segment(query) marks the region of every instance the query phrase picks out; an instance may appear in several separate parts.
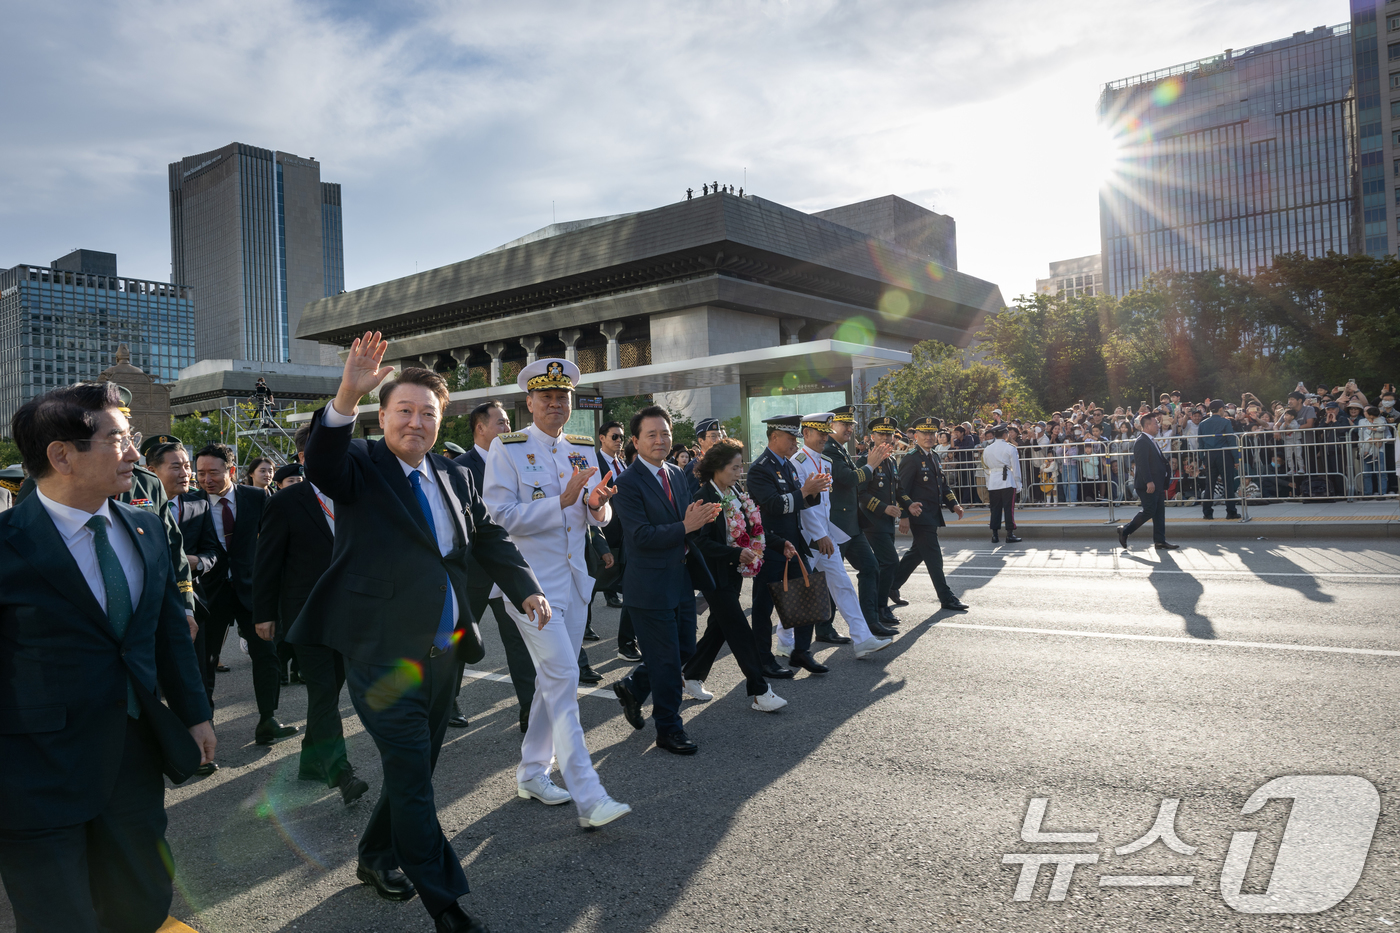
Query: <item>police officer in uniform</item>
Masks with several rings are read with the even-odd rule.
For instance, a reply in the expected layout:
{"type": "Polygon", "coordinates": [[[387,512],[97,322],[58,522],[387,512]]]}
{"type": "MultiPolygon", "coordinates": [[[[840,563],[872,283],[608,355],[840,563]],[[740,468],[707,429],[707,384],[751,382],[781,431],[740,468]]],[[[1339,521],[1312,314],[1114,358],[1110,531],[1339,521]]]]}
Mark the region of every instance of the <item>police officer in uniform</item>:
{"type": "Polygon", "coordinates": [[[617,489],[600,481],[593,436],[562,433],[572,411],[572,393],[581,373],[572,361],[546,358],[524,367],[517,378],[534,422],[522,431],[497,435],[491,442],[484,473],[483,500],[492,519],[501,525],[534,571],[554,613],[538,626],[508,602],[504,609],[516,623],[535,665],[536,686],[516,777],[518,796],[551,805],[575,802],[580,825],[593,829],[629,813],[631,807],[608,796],[591,762],[578,710],[579,658],[594,581],[588,571],[589,527],[604,528],[613,516],[609,501],[617,489]],[[556,757],[569,790],[554,784],[549,775],[556,757]]]}
{"type": "MultiPolygon", "coordinates": [[[[869,474],[859,492],[857,513],[861,530],[878,563],[876,602],[881,624],[891,628],[899,622],[888,605],[899,560],[895,539],[899,519],[903,511],[913,500],[899,489],[894,457],[888,456],[871,466],[868,457],[860,462],[869,474]]],[[[877,445],[892,450],[898,426],[894,418],[883,417],[870,420],[868,430],[877,445]]]]}
{"type": "Polygon", "coordinates": [[[25,478],[22,466],[17,464],[0,469],[0,511],[4,511],[12,507],[14,494],[18,492],[25,478]]]}
{"type": "Polygon", "coordinates": [[[1204,454],[1203,458],[1207,466],[1206,492],[1201,498],[1203,518],[1211,521],[1214,517],[1214,486],[1218,479],[1223,485],[1227,520],[1240,520],[1235,494],[1238,483],[1236,467],[1237,439],[1232,423],[1221,415],[1225,403],[1218,398],[1210,402],[1210,415],[1198,424],[1198,443],[1204,454]]]}
{"type": "MultiPolygon", "coordinates": [[[[839,544],[841,557],[856,570],[860,606],[867,626],[876,637],[887,638],[898,633],[882,623],[879,598],[879,563],[868,541],[860,531],[858,498],[860,489],[889,457],[892,448],[878,444],[858,462],[852,459],[845,446],[854,432],[854,405],[845,405],[833,409],[829,436],[821,453],[830,461],[832,485],[829,495],[830,514],[828,523],[838,529],[847,540],[839,544]]],[[[828,632],[819,627],[816,634],[816,640],[825,641],[828,632]]]]}
{"type": "Polygon", "coordinates": [[[970,608],[954,595],[945,577],[937,529],[945,524],[940,507],[945,506],[961,518],[965,511],[949,487],[937,456],[932,449],[942,423],[936,418],[927,416],[914,422],[911,427],[916,444],[901,460],[898,472],[900,490],[912,500],[905,509],[905,517],[913,537],[913,545],[899,563],[894,580],[894,590],[898,591],[921,562],[926,565],[943,609],[962,611],[970,608]]]}
{"type": "Polygon", "coordinates": [[[710,448],[720,440],[726,437],[726,432],[719,420],[714,418],[705,418],[696,423],[695,432],[699,452],[689,460],[683,469],[685,475],[691,486],[692,496],[698,493],[701,484],[695,474],[695,468],[699,461],[710,448]]]}

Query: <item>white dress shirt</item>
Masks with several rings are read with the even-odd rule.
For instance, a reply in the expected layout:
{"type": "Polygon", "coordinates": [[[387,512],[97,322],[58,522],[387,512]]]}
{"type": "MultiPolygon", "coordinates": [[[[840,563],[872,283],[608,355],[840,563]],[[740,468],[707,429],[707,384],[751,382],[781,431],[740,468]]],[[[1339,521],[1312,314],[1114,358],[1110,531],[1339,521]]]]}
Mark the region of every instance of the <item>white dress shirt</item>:
{"type": "MultiPolygon", "coordinates": [[[[212,518],[214,522],[216,534],[221,548],[225,545],[226,540],[223,525],[223,512],[220,502],[227,501],[231,512],[236,522],[237,505],[234,487],[230,486],[226,493],[218,497],[210,496],[212,518]]],[[[228,532],[232,534],[232,528],[228,532]]]]}
{"type": "MultiPolygon", "coordinates": [[[[456,546],[456,527],[451,513],[447,507],[444,494],[438,482],[436,471],[431,468],[429,455],[425,455],[416,469],[396,456],[407,480],[410,474],[417,472],[421,475],[420,483],[431,513],[440,554],[444,556],[456,546]]],[[[322,424],[329,428],[341,428],[353,424],[356,415],[342,415],[332,403],[327,405],[322,416],[322,424]]],[[[454,628],[460,617],[460,607],[449,579],[448,588],[448,600],[452,608],[454,628]]]]}
{"type": "Polygon", "coordinates": [[[321,505],[323,513],[333,535],[335,531],[335,520],[334,515],[335,509],[334,502],[320,491],[314,484],[310,484],[321,505]]]}
{"type": "Polygon", "coordinates": [[[473,446],[478,455],[482,460],[484,464],[489,454],[489,450],[481,447],[475,444],[473,446]]]}
{"type": "Polygon", "coordinates": [[[598,456],[604,475],[612,471],[614,481],[618,478],[625,468],[623,462],[619,459],[598,451],[598,456]]]}
{"type": "Polygon", "coordinates": [[[122,525],[114,520],[107,499],[93,514],[55,502],[36,488],[37,496],[51,518],[103,611],[107,611],[107,595],[95,548],[94,533],[86,524],[94,514],[103,517],[107,526],[108,539],[127,578],[133,611],[139,602],[144,588],[144,562],[135,544],[122,525]]]}

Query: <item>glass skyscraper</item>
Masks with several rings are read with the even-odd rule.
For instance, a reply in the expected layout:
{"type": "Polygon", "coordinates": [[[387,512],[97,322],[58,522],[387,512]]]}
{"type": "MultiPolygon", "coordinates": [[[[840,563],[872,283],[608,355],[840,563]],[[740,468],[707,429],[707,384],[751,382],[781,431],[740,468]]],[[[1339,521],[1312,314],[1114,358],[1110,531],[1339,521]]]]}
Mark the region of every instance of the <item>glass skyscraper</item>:
{"type": "Polygon", "coordinates": [[[1119,296],[1139,286],[1150,273],[1164,270],[1199,271],[1220,268],[1252,274],[1282,253],[1299,252],[1311,256],[1367,250],[1387,253],[1383,217],[1374,229],[1368,216],[1364,225],[1357,203],[1364,170],[1383,172],[1380,153],[1367,150],[1369,123],[1358,136],[1358,112],[1364,121],[1378,111],[1378,99],[1357,96],[1365,62],[1353,47],[1350,23],[1298,33],[1283,39],[1107,84],[1100,97],[1099,116],[1121,147],[1117,171],[1101,192],[1100,211],[1105,290],[1119,296]]]}
{"type": "Polygon", "coordinates": [[[94,379],[114,363],[118,344],[128,344],[132,363],[163,383],[174,383],[181,369],[194,363],[194,294],[190,287],[117,276],[115,255],[79,250],[84,261],[69,262],[68,256],[48,266],[20,265],[0,272],[0,432],[8,435],[13,414],[25,402],[56,387],[94,379]]]}
{"type": "Polygon", "coordinates": [[[334,352],[317,344],[292,338],[306,304],[344,290],[340,186],[320,181],[320,163],[287,153],[234,143],[217,150],[185,158],[169,166],[172,278],[195,287],[197,296],[195,338],[196,359],[227,359],[318,364],[335,360],[334,352]]]}

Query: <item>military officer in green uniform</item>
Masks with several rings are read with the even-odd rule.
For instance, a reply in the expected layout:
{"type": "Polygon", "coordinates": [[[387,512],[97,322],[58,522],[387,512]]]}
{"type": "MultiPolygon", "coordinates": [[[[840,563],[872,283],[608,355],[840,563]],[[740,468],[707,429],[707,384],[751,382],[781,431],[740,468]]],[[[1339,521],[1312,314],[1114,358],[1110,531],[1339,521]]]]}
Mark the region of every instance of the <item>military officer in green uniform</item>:
{"type": "Polygon", "coordinates": [[[925,564],[944,610],[965,610],[969,608],[954,595],[945,577],[937,529],[945,524],[940,507],[945,506],[960,518],[965,511],[949,487],[938,456],[932,449],[942,424],[937,418],[926,416],[915,421],[911,427],[916,444],[901,460],[898,471],[900,490],[912,500],[905,508],[901,525],[906,521],[913,537],[913,545],[901,560],[896,571],[893,588],[897,592],[921,562],[925,564]]]}
{"type": "MultiPolygon", "coordinates": [[[[854,432],[854,405],[845,405],[832,409],[833,419],[829,424],[830,432],[821,454],[830,460],[832,483],[829,495],[830,507],[829,522],[850,539],[838,545],[842,558],[856,570],[860,609],[867,626],[876,637],[890,637],[898,633],[883,622],[879,597],[880,567],[878,559],[860,528],[858,499],[860,490],[888,458],[892,450],[889,446],[878,444],[858,462],[851,457],[845,446],[854,432]]],[[[836,643],[837,634],[830,620],[816,630],[815,640],[836,643]]]]}
{"type": "MultiPolygon", "coordinates": [[[[895,539],[898,522],[903,511],[913,500],[906,494],[900,491],[893,457],[887,456],[872,467],[868,456],[859,462],[870,473],[859,491],[857,512],[860,527],[878,563],[879,571],[876,600],[880,623],[888,628],[899,623],[888,604],[899,560],[895,539]]],[[[870,420],[867,429],[875,442],[874,447],[884,446],[892,449],[898,426],[894,418],[883,417],[870,420]]]]}

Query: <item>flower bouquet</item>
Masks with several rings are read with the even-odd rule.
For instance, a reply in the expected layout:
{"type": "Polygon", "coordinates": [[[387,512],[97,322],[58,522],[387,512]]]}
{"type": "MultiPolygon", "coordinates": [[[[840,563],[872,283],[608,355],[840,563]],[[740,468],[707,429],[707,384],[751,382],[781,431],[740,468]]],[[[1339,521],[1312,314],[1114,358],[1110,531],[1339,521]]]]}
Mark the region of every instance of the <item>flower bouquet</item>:
{"type": "Polygon", "coordinates": [[[724,514],[730,539],[736,547],[751,549],[760,556],[753,563],[740,568],[741,576],[754,577],[761,570],[765,540],[760,511],[746,492],[731,490],[723,499],[724,514]]]}

